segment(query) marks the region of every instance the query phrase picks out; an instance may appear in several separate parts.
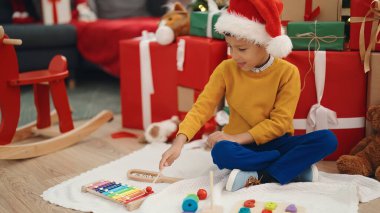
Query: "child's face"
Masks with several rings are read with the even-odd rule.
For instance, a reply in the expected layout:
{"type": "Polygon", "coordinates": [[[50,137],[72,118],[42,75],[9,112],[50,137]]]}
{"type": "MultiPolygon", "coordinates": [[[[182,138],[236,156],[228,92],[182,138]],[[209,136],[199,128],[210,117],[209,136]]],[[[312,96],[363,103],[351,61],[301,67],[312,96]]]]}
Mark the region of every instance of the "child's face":
{"type": "Polygon", "coordinates": [[[265,48],[263,47],[243,39],[238,39],[232,36],[226,36],[225,39],[227,43],[230,48],[230,52],[232,57],[237,63],[237,64],[242,70],[246,71],[250,71],[253,67],[258,66],[262,64],[266,61],[268,57],[268,53],[267,53],[265,48]]]}

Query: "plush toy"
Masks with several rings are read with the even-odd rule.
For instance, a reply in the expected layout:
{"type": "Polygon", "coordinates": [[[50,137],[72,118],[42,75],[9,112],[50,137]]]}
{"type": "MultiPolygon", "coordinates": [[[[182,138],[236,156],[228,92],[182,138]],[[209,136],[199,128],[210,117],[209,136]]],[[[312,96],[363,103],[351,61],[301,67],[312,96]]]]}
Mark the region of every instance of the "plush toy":
{"type": "Polygon", "coordinates": [[[165,120],[163,121],[150,124],[146,130],[145,130],[143,138],[139,138],[141,142],[153,143],[157,142],[162,143],[167,142],[171,137],[176,131],[178,127],[179,121],[180,123],[178,116],[172,116],[171,119],[165,120]]]}
{"type": "Polygon", "coordinates": [[[35,19],[32,17],[30,15],[27,11],[26,2],[23,0],[10,0],[12,7],[13,11],[12,18],[12,23],[17,24],[23,24],[35,22],[35,19]]]}
{"type": "Polygon", "coordinates": [[[73,19],[74,19],[85,22],[90,22],[98,20],[96,15],[90,8],[87,2],[87,0],[76,0],[75,3],[75,5],[73,9],[72,14],[73,19]]]}
{"type": "Polygon", "coordinates": [[[376,105],[369,108],[367,114],[367,118],[371,124],[373,129],[375,132],[374,134],[363,139],[351,150],[350,155],[344,155],[340,157],[337,161],[337,167],[340,173],[350,174],[354,174],[366,176],[373,176],[380,181],[380,105],[376,105]]]}
{"type": "Polygon", "coordinates": [[[181,3],[177,2],[172,5],[170,10],[162,17],[157,30],[156,33],[157,42],[162,45],[167,45],[173,42],[177,36],[185,35],[189,34],[190,28],[190,16],[188,12],[184,6],[181,3]]]}

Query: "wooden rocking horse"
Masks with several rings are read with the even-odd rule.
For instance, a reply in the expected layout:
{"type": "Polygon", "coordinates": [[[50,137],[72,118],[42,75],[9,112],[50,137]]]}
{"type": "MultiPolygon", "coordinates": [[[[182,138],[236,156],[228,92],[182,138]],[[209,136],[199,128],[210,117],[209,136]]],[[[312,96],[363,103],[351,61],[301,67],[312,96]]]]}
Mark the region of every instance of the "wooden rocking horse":
{"type": "Polygon", "coordinates": [[[47,70],[33,71],[19,74],[17,57],[13,45],[21,45],[22,41],[18,39],[11,39],[7,37],[2,26],[0,26],[0,110],[1,114],[0,133],[0,159],[22,159],[35,157],[47,154],[67,147],[80,141],[104,124],[113,118],[112,112],[104,110],[86,123],[77,128],[74,127],[64,80],[68,75],[67,64],[66,57],[59,55],[55,56],[51,61],[47,70]],[[36,121],[22,127],[17,128],[20,112],[20,87],[24,85],[33,85],[35,104],[37,112],[37,117],[36,121]],[[32,142],[26,140],[34,136],[46,136],[51,137],[42,141],[32,142]],[[56,111],[50,114],[49,94],[51,94],[56,111]],[[51,125],[58,122],[60,131],[57,133],[52,130],[51,125]]]}

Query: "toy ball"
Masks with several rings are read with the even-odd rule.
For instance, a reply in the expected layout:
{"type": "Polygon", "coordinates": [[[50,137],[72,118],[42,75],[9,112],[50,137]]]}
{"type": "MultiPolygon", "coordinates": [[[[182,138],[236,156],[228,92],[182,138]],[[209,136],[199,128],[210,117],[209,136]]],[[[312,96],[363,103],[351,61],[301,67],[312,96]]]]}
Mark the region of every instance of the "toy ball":
{"type": "Polygon", "coordinates": [[[146,188],[146,192],[149,192],[147,193],[152,192],[152,187],[148,186],[146,188]]]}
{"type": "Polygon", "coordinates": [[[204,189],[199,189],[197,193],[197,197],[198,196],[200,200],[205,200],[207,197],[207,191],[204,189]]]}

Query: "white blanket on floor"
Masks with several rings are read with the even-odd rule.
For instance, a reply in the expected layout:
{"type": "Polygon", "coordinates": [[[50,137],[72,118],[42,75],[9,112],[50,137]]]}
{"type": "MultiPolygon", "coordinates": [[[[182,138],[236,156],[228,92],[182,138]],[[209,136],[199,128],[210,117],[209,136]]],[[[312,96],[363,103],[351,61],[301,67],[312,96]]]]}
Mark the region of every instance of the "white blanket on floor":
{"type": "MultiPolygon", "coordinates": [[[[324,212],[345,213],[357,212],[359,201],[367,202],[380,197],[380,183],[375,180],[366,177],[324,173],[320,171],[320,181],[312,183],[293,183],[282,186],[275,184],[264,184],[243,189],[232,193],[224,190],[228,170],[219,170],[213,165],[210,153],[201,149],[192,149],[203,142],[196,142],[186,145],[179,159],[172,166],[163,171],[164,176],[181,177],[186,179],[170,185],[159,183],[154,185],[147,183],[137,182],[127,179],[126,174],[129,169],[136,168],[157,171],[157,166],[162,154],[170,145],[164,144],[151,144],[136,152],[72,178],[47,190],[41,195],[43,199],[57,205],[77,210],[89,212],[111,212],[115,213],[127,212],[125,207],[88,193],[81,193],[81,186],[103,179],[116,181],[143,188],[149,185],[153,187],[155,194],[146,199],[140,209],[135,211],[144,213],[155,212],[181,212],[182,200],[190,193],[196,193],[199,188],[205,188],[209,193],[210,189],[208,173],[211,169],[215,171],[214,184],[214,203],[224,206],[224,212],[230,212],[237,201],[254,198],[259,201],[269,201],[295,203],[306,208],[307,212],[318,213],[324,212]]],[[[209,200],[199,202],[199,209],[209,205],[209,200]]]]}

